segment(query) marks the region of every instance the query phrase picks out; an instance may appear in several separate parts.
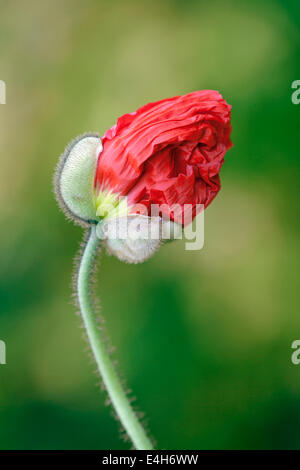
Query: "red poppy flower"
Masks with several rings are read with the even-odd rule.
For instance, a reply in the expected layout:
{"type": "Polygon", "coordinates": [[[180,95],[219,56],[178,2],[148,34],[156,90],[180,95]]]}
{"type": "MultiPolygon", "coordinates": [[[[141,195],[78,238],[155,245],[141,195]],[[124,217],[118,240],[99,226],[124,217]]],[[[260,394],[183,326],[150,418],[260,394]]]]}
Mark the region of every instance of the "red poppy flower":
{"type": "Polygon", "coordinates": [[[192,204],[194,217],[196,213],[196,205],[203,204],[207,208],[220,189],[220,181],[219,174],[226,151],[233,145],[230,139],[231,127],[230,120],[231,108],[217,91],[209,90],[202,90],[148,104],[129,114],[124,115],[118,119],[116,124],[106,132],[102,140],[103,148],[98,157],[95,179],[95,186],[97,191],[107,190],[119,196],[127,196],[128,205],[143,204],[148,210],[150,215],[151,204],[164,205],[163,214],[176,221],[183,220],[180,213],[176,215],[172,210],[174,203],[183,208],[184,204],[192,204]]]}

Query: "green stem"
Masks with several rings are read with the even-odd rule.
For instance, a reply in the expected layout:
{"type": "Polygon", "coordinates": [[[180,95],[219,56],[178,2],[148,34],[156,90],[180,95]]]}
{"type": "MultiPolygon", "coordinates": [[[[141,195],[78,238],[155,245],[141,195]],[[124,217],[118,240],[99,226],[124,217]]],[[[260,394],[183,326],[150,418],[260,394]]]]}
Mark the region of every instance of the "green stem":
{"type": "Polygon", "coordinates": [[[132,408],[115,370],[111,359],[107,351],[104,338],[97,322],[90,293],[90,287],[91,275],[94,265],[95,255],[100,245],[100,241],[96,234],[96,226],[92,226],[80,263],[77,283],[79,304],[84,323],[93,354],[96,360],[97,365],[110,399],[121,422],[137,450],[152,450],[152,445],[136,415],[132,408]]]}

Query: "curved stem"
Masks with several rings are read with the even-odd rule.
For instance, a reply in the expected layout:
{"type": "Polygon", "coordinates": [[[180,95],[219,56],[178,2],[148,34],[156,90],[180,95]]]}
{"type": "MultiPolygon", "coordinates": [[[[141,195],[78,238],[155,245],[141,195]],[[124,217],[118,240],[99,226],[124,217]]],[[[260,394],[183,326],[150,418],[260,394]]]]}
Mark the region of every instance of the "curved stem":
{"type": "Polygon", "coordinates": [[[95,254],[100,245],[100,241],[96,234],[96,226],[92,226],[81,260],[79,268],[77,284],[79,305],[93,354],[96,360],[97,365],[110,398],[116,412],[123,426],[127,432],[137,450],[152,450],[152,445],[136,415],[132,408],[115,370],[111,359],[107,351],[105,342],[98,324],[96,316],[94,312],[90,291],[90,286],[91,274],[94,264],[95,254]]]}

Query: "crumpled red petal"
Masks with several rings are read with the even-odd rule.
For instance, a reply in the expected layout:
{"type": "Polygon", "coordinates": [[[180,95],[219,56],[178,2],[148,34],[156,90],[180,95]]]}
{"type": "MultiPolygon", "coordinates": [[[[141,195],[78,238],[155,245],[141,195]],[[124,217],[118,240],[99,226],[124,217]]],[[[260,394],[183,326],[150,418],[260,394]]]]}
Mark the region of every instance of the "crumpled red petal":
{"type": "Polygon", "coordinates": [[[94,186],[98,188],[107,188],[120,195],[127,196],[130,204],[143,204],[150,209],[151,204],[164,204],[170,207],[163,210],[173,220],[177,219],[171,211],[172,205],[197,204],[209,205],[220,189],[219,173],[224,160],[225,153],[233,145],[230,139],[231,127],[231,108],[217,91],[203,90],[147,104],[131,114],[125,114],[117,120],[117,124],[107,131],[102,139],[103,151],[99,156],[94,186]]]}

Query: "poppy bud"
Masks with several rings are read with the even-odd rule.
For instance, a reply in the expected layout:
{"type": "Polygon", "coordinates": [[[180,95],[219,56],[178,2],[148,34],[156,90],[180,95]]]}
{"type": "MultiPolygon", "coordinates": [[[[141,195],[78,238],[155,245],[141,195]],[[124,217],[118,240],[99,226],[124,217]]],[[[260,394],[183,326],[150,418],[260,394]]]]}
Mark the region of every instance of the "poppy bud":
{"type": "Polygon", "coordinates": [[[226,152],[232,145],[230,138],[231,128],[231,108],[217,91],[203,90],[147,104],[135,112],[121,116],[115,125],[107,131],[101,141],[99,135],[87,134],[81,136],[68,146],[60,161],[55,177],[57,198],[66,214],[82,225],[96,224],[100,222],[98,236],[105,239],[108,250],[120,258],[130,262],[142,262],[156,251],[167,228],[172,233],[178,233],[178,228],[191,223],[200,207],[207,207],[220,190],[220,181],[219,174],[226,152]],[[124,239],[105,235],[105,226],[111,225],[111,221],[124,219],[128,218],[126,230],[134,222],[139,229],[139,233],[135,239],[134,231],[124,239]],[[152,226],[157,225],[160,235],[157,240],[153,238],[143,239],[144,232],[152,221],[152,226]],[[152,212],[153,205],[159,207],[155,222],[152,212]],[[189,206],[189,217],[185,217],[185,206],[189,206]]]}

